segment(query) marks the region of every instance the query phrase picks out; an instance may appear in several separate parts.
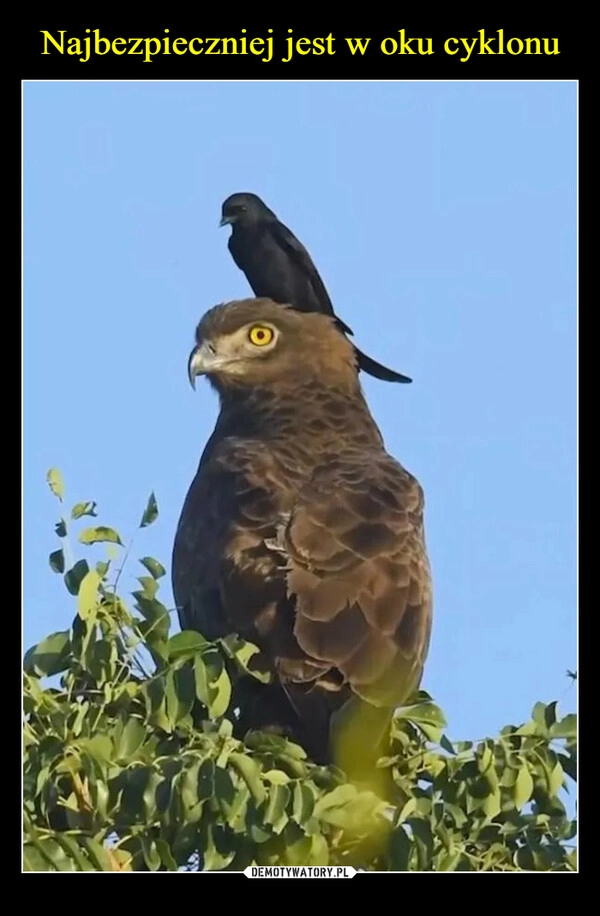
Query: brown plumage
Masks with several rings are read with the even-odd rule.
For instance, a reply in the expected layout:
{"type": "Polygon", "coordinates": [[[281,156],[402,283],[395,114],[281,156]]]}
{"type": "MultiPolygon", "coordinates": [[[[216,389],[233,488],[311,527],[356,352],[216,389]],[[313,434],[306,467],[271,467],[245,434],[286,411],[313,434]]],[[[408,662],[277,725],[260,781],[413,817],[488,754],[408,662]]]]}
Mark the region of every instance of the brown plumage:
{"type": "Polygon", "coordinates": [[[355,735],[371,754],[393,707],[403,702],[419,684],[428,648],[431,623],[431,582],[423,530],[423,493],[416,479],[388,454],[361,391],[353,347],[336,329],[332,317],[317,313],[302,313],[264,299],[250,299],[214,307],[200,320],[189,366],[190,378],[205,373],[219,393],[221,408],[216,427],[205,449],[181,513],[173,551],[173,587],[182,628],[199,630],[210,640],[235,632],[258,645],[277,676],[275,686],[255,686],[255,698],[242,713],[242,727],[279,727],[302,744],[316,762],[335,760],[348,771],[360,756],[355,735]],[[348,729],[350,744],[344,744],[344,724],[360,719],[366,730],[348,729]],[[343,748],[337,755],[331,741],[330,728],[343,748]]]}

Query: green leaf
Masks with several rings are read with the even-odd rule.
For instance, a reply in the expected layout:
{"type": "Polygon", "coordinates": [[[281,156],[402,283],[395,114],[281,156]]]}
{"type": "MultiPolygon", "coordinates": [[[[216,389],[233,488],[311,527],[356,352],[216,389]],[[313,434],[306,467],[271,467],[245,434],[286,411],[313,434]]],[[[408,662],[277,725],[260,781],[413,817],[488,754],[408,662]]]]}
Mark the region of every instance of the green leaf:
{"type": "Polygon", "coordinates": [[[165,712],[165,689],[164,678],[157,677],[146,682],[143,686],[143,693],[146,699],[146,709],[147,715],[152,725],[169,731],[170,725],[165,712]]]}
{"type": "Polygon", "coordinates": [[[485,797],[482,804],[482,809],[488,819],[492,820],[494,818],[501,812],[501,796],[500,791],[498,788],[485,797]]]}
{"type": "Polygon", "coordinates": [[[558,758],[560,759],[563,770],[573,781],[577,781],[577,762],[575,756],[568,756],[564,754],[557,754],[558,758]]]}
{"type": "Polygon", "coordinates": [[[576,681],[577,679],[577,672],[569,669],[567,669],[566,673],[567,675],[571,680],[576,681]]]}
{"type": "Polygon", "coordinates": [[[154,599],[157,593],[159,586],[157,580],[149,576],[142,576],[137,578],[142,587],[142,593],[144,597],[150,600],[154,599]]]}
{"type": "Polygon", "coordinates": [[[96,509],[97,503],[93,501],[88,501],[86,502],[78,503],[74,505],[71,511],[71,518],[75,520],[83,516],[89,516],[96,517],[97,515],[96,509]]]}
{"type": "Polygon", "coordinates": [[[77,866],[70,855],[68,855],[60,844],[54,838],[46,838],[37,844],[37,849],[46,857],[48,864],[44,870],[68,871],[73,872],[78,871],[77,866]]]}
{"type": "Polygon", "coordinates": [[[445,805],[445,809],[453,820],[456,827],[459,830],[467,823],[468,819],[463,809],[457,805],[446,801],[445,805]]]}
{"type": "MultiPolygon", "coordinates": [[[[201,815],[203,806],[199,797],[199,775],[202,764],[199,759],[194,759],[190,766],[179,776],[174,779],[171,785],[175,789],[179,789],[181,796],[181,801],[185,808],[185,815],[190,823],[196,823],[201,815]]],[[[211,790],[208,794],[209,798],[213,793],[213,789],[211,785],[211,790]]],[[[212,770],[211,781],[214,776],[214,764],[212,770]]],[[[212,761],[205,761],[204,765],[208,764],[212,764],[212,761]]]]}
{"type": "Polygon", "coordinates": [[[166,678],[166,704],[167,714],[173,727],[187,717],[191,711],[195,700],[194,675],[189,665],[173,671],[169,671],[166,678]]]}
{"type": "Polygon", "coordinates": [[[252,795],[259,805],[267,796],[266,790],[261,778],[260,768],[254,759],[247,755],[234,752],[229,755],[229,760],[231,764],[239,773],[246,783],[252,795]]]}
{"type": "Polygon", "coordinates": [[[557,718],[556,713],[557,701],[554,701],[546,705],[544,716],[545,723],[547,728],[550,729],[555,723],[557,718]]]}
{"type": "Polygon", "coordinates": [[[224,869],[230,864],[234,857],[235,853],[234,849],[227,850],[227,845],[224,840],[223,832],[223,828],[215,824],[208,824],[206,830],[206,837],[203,847],[203,869],[209,871],[215,871],[224,869]]]}
{"type": "Polygon", "coordinates": [[[106,848],[91,837],[87,837],[85,840],[86,849],[91,860],[94,865],[96,870],[106,872],[114,870],[113,866],[107,852],[106,848]]]}
{"type": "Polygon", "coordinates": [[[356,787],[350,784],[342,784],[316,801],[314,809],[314,817],[323,822],[353,832],[361,833],[366,830],[373,829],[374,819],[380,815],[382,810],[382,804],[372,791],[357,791],[356,787]]]}
{"type": "Polygon", "coordinates": [[[389,867],[391,871],[408,871],[410,858],[412,850],[412,843],[403,826],[398,826],[391,835],[389,841],[387,855],[389,867]]]}
{"type": "Polygon", "coordinates": [[[65,568],[65,563],[64,554],[62,549],[59,549],[49,554],[49,563],[51,568],[54,572],[62,574],[65,568]]]}
{"type": "Polygon", "coordinates": [[[462,857],[462,851],[456,851],[454,852],[443,852],[440,856],[435,870],[439,872],[444,871],[455,871],[462,857]]]}
{"type": "Polygon", "coordinates": [[[209,672],[204,658],[202,654],[196,654],[193,661],[194,669],[196,694],[201,703],[208,708],[211,695],[209,685],[209,672]]]}
{"type": "Polygon", "coordinates": [[[64,519],[62,519],[56,523],[55,528],[55,532],[59,538],[64,538],[67,534],[67,527],[64,519]]]}
{"type": "Polygon", "coordinates": [[[149,870],[154,872],[159,868],[162,862],[155,840],[142,837],[140,839],[144,860],[149,870]]]}
{"type": "Polygon", "coordinates": [[[158,516],[158,507],[154,492],[153,491],[150,495],[139,526],[141,528],[148,526],[154,522],[158,516]]]}
{"type": "Polygon", "coordinates": [[[163,641],[168,635],[170,623],[169,618],[169,614],[165,606],[155,598],[151,600],[145,597],[142,591],[134,591],[133,594],[136,600],[138,608],[143,615],[145,620],[138,625],[140,629],[150,647],[154,647],[155,643],[163,641]]]}
{"type": "Polygon", "coordinates": [[[295,822],[301,826],[305,824],[313,815],[316,795],[313,789],[306,783],[297,782],[293,791],[293,804],[291,816],[295,822]]]}
{"type": "Polygon", "coordinates": [[[263,773],[263,780],[273,785],[288,785],[292,778],[286,773],[281,770],[272,769],[263,773]]]}
{"type": "Polygon", "coordinates": [[[59,631],[49,636],[36,645],[29,649],[24,658],[23,667],[27,674],[39,676],[49,676],[54,675],[66,669],[69,663],[70,643],[70,631],[59,631]]]}
{"type": "Polygon", "coordinates": [[[89,563],[85,560],[80,560],[75,563],[73,567],[65,573],[64,579],[67,589],[71,595],[76,596],[78,595],[81,582],[85,577],[89,571],[89,563]]]}
{"type": "Polygon", "coordinates": [[[189,631],[185,630],[176,634],[169,639],[167,645],[167,656],[170,661],[193,657],[207,645],[206,639],[200,634],[194,631],[189,631]]]}
{"type": "Polygon", "coordinates": [[[121,539],[118,533],[112,528],[104,526],[98,526],[96,527],[89,527],[82,530],[79,535],[79,541],[84,544],[89,545],[96,543],[105,543],[107,542],[122,545],[121,539]]]}
{"type": "Polygon", "coordinates": [[[417,851],[418,867],[418,871],[427,871],[431,870],[432,859],[433,855],[434,843],[430,822],[422,819],[411,818],[408,822],[413,833],[414,842],[417,851]]]}
{"type": "Polygon", "coordinates": [[[209,706],[209,713],[212,718],[218,718],[224,715],[228,708],[231,698],[231,683],[227,672],[223,666],[221,671],[216,680],[210,682],[210,686],[214,694],[209,706]]]}
{"type": "Polygon", "coordinates": [[[431,813],[432,807],[432,799],[426,796],[418,799],[416,808],[419,816],[424,817],[429,817],[431,813]]]}
{"type": "Polygon", "coordinates": [[[405,718],[412,722],[419,723],[426,723],[443,728],[448,724],[441,710],[437,705],[428,702],[410,707],[406,710],[405,718]]]}
{"type": "Polygon", "coordinates": [[[193,659],[196,690],[196,694],[199,700],[206,706],[211,719],[216,719],[225,714],[231,699],[231,683],[224,665],[223,659],[216,648],[210,646],[201,653],[195,655],[193,659]]]}
{"type": "Polygon", "coordinates": [[[530,799],[533,793],[534,787],[533,779],[527,766],[524,762],[519,768],[513,791],[513,797],[516,809],[521,809],[530,799]]]}
{"type": "Polygon", "coordinates": [[[564,777],[564,772],[560,762],[558,760],[550,773],[549,778],[549,791],[551,795],[557,795],[563,785],[564,777]]]}
{"type": "Polygon", "coordinates": [[[477,761],[479,770],[482,774],[487,772],[493,764],[494,758],[493,752],[487,744],[478,756],[477,761]]]}
{"type": "MultiPolygon", "coordinates": [[[[211,759],[207,759],[202,762],[198,772],[198,777],[197,794],[200,799],[210,799],[214,794],[215,762],[211,759]]],[[[256,800],[261,802],[262,798],[256,800]]]]}
{"type": "Polygon", "coordinates": [[[552,738],[577,738],[577,714],[569,714],[554,724],[549,731],[552,738]]]}
{"type": "Polygon", "coordinates": [[[327,823],[341,828],[349,833],[362,834],[371,832],[375,827],[375,823],[382,813],[385,806],[372,791],[361,791],[351,802],[335,807],[329,807],[325,810],[320,812],[320,819],[327,823]]]}
{"type": "Polygon", "coordinates": [[[64,494],[64,484],[61,472],[55,468],[51,468],[47,473],[47,481],[51,491],[62,503],[64,494]]]}
{"type": "Polygon", "coordinates": [[[167,842],[162,839],[158,839],[155,841],[156,845],[156,849],[160,857],[162,864],[166,867],[168,871],[175,872],[179,871],[177,862],[173,856],[170,848],[167,842]]]}
{"type": "Polygon", "coordinates": [[[547,705],[543,703],[539,702],[534,705],[532,713],[532,718],[538,729],[538,733],[542,735],[547,736],[556,721],[556,709],[557,703],[553,702],[547,705]]]}
{"type": "Polygon", "coordinates": [[[426,722],[415,723],[417,727],[424,735],[427,740],[435,744],[440,743],[442,735],[442,728],[426,722]]]}
{"type": "Polygon", "coordinates": [[[80,871],[96,871],[94,865],[84,853],[82,848],[74,837],[64,834],[57,837],[58,841],[66,853],[78,867],[80,871]]]}
{"type": "Polygon", "coordinates": [[[406,802],[399,814],[397,820],[397,824],[401,824],[416,811],[417,807],[417,799],[413,797],[406,802]]]}
{"type": "Polygon", "coordinates": [[[45,853],[42,843],[26,842],[23,847],[23,861],[24,871],[40,872],[41,871],[54,871],[52,861],[45,853]]]}
{"type": "Polygon", "coordinates": [[[147,734],[145,727],[139,719],[135,718],[130,718],[124,725],[115,747],[116,757],[131,763],[144,742],[147,734]]]}
{"type": "Polygon", "coordinates": [[[456,756],[456,750],[453,745],[451,741],[448,739],[446,735],[442,735],[440,742],[440,746],[449,753],[456,756]]]}
{"type": "Polygon", "coordinates": [[[102,579],[95,569],[89,570],[81,582],[79,587],[78,602],[78,615],[82,620],[86,620],[93,616],[97,610],[98,600],[98,588],[102,579]]]}
{"type": "Polygon", "coordinates": [[[148,556],[140,559],[140,562],[156,580],[165,575],[166,571],[163,565],[157,560],[148,556]]]}
{"type": "Polygon", "coordinates": [[[108,735],[94,734],[91,738],[79,741],[82,749],[86,750],[88,754],[99,762],[109,762],[113,759],[114,749],[112,740],[108,735]]]}
{"type": "Polygon", "coordinates": [[[284,785],[274,785],[270,787],[268,801],[264,816],[264,822],[272,827],[274,833],[279,835],[289,821],[289,816],[285,810],[291,798],[291,794],[289,788],[284,785]]]}
{"type": "Polygon", "coordinates": [[[272,679],[272,673],[268,670],[261,670],[251,662],[260,660],[265,661],[256,645],[240,638],[237,634],[232,634],[219,641],[228,656],[235,661],[241,671],[249,675],[263,683],[269,683],[272,679]]]}
{"type": "Polygon", "coordinates": [[[343,784],[330,791],[317,800],[314,810],[314,817],[321,817],[326,810],[330,808],[337,808],[356,798],[357,794],[357,790],[355,786],[351,784],[343,784]]]}

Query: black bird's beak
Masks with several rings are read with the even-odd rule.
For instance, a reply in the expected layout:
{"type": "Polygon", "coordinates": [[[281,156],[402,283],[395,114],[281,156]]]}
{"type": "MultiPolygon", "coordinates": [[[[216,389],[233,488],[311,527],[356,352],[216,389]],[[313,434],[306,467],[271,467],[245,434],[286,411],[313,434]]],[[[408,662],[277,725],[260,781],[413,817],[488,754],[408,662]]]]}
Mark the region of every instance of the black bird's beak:
{"type": "Polygon", "coordinates": [[[224,226],[232,223],[233,221],[233,217],[223,215],[219,223],[219,227],[224,227],[224,226]]]}

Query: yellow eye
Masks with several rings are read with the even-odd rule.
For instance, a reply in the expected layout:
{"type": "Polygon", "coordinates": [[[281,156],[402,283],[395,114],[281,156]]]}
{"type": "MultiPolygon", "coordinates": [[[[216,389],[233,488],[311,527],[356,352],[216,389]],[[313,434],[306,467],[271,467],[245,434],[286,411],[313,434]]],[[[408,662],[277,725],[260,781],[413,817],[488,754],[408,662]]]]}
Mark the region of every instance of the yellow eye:
{"type": "Polygon", "coordinates": [[[273,341],[274,334],[273,330],[267,326],[256,325],[249,329],[249,339],[252,344],[256,346],[264,346],[269,344],[273,341]]]}

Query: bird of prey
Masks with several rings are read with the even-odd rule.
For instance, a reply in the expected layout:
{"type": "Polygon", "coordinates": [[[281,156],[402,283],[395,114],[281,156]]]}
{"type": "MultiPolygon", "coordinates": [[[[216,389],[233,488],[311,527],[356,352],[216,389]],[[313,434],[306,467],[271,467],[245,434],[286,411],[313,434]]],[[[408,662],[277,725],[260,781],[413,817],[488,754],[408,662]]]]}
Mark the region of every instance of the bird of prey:
{"type": "MultiPolygon", "coordinates": [[[[257,195],[247,192],[238,192],[228,197],[222,205],[221,226],[231,225],[232,231],[228,241],[228,247],[235,263],[244,274],[256,297],[265,297],[305,312],[320,312],[333,316],[340,331],[352,335],[352,331],[335,313],[325,286],[307,250],[257,195]]],[[[410,383],[410,378],[385,367],[356,348],[359,368],[370,375],[384,381],[410,383]]]]}
{"type": "Polygon", "coordinates": [[[188,365],[190,381],[205,374],[220,398],[220,413],[186,497],[177,528],[172,559],[173,589],[182,629],[196,630],[212,641],[234,632],[258,646],[273,673],[274,685],[257,684],[258,700],[243,719],[246,728],[275,729],[300,742],[315,763],[335,762],[349,773],[364,750],[372,753],[393,712],[419,685],[431,635],[432,589],[423,525],[423,492],[417,480],[386,452],[382,437],[362,394],[353,347],[328,315],[301,312],[266,299],[248,299],[215,306],[200,321],[188,365]],[[359,733],[353,724],[360,721],[366,730],[359,733]]]}

